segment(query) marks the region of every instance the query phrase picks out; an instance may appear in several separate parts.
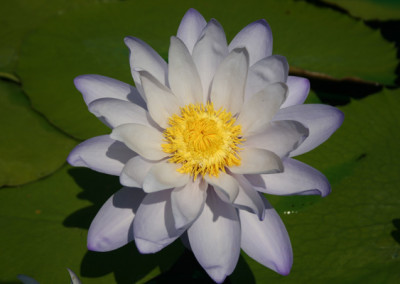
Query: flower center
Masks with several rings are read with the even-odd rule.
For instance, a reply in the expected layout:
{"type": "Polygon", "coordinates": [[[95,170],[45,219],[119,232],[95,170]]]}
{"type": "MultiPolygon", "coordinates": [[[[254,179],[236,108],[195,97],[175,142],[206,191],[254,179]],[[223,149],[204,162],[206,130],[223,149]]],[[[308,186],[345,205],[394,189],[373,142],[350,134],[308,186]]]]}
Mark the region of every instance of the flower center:
{"type": "Polygon", "coordinates": [[[194,105],[190,104],[180,108],[181,115],[174,114],[169,119],[169,126],[163,133],[166,143],[162,145],[162,150],[170,155],[169,162],[180,164],[179,172],[190,174],[195,180],[199,174],[203,176],[207,174],[211,176],[218,176],[220,171],[225,172],[225,167],[234,166],[238,166],[241,162],[238,153],[240,149],[238,146],[243,140],[240,125],[233,125],[236,119],[232,117],[231,113],[221,109],[215,110],[212,103],[207,103],[207,105],[199,104],[194,105]]]}

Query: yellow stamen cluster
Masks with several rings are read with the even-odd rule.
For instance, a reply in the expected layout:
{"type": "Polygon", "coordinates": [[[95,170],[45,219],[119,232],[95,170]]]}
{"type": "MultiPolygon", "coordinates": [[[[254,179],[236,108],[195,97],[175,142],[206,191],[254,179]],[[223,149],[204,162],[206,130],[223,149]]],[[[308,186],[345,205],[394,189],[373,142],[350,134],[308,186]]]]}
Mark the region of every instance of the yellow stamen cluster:
{"type": "Polygon", "coordinates": [[[207,105],[199,104],[194,105],[190,104],[180,109],[181,115],[174,114],[169,119],[169,126],[164,132],[165,142],[162,146],[163,151],[170,154],[169,162],[180,164],[179,172],[190,174],[195,180],[199,174],[203,176],[207,174],[211,176],[218,176],[221,171],[225,172],[225,167],[236,166],[240,165],[241,161],[238,152],[241,149],[238,147],[243,141],[240,125],[234,125],[235,119],[231,113],[221,109],[215,110],[212,103],[207,103],[207,105]]]}

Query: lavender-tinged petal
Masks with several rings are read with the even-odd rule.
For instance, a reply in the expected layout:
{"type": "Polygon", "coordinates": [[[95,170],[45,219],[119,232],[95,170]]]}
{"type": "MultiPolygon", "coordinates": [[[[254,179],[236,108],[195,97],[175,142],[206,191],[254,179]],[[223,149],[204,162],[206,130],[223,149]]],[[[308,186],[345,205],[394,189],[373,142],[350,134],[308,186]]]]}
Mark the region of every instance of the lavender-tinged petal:
{"type": "Polygon", "coordinates": [[[202,211],[204,206],[207,194],[206,191],[207,187],[207,183],[203,179],[197,178],[196,181],[191,181],[182,187],[178,187],[173,190],[171,194],[171,198],[172,210],[174,216],[175,224],[177,229],[183,228],[194,221],[199,215],[202,211]]]}
{"type": "Polygon", "coordinates": [[[135,219],[133,223],[133,230],[136,246],[141,253],[155,253],[171,243],[183,233],[185,229],[177,230],[175,227],[172,211],[170,197],[172,189],[163,191],[147,194],[140,205],[136,213],[135,219]]]}
{"type": "Polygon", "coordinates": [[[191,247],[197,260],[215,282],[222,283],[226,277],[232,273],[237,263],[240,252],[240,225],[236,209],[232,206],[220,200],[212,189],[209,189],[208,192],[206,204],[201,214],[188,230],[188,235],[191,247]]]}
{"type": "Polygon", "coordinates": [[[152,162],[145,159],[140,156],[136,156],[129,160],[125,165],[120,176],[120,183],[125,186],[143,188],[143,184],[146,176],[151,168],[156,162],[152,162]]]}
{"type": "Polygon", "coordinates": [[[244,103],[236,123],[242,126],[242,132],[245,137],[264,132],[268,127],[271,120],[280,108],[286,97],[287,87],[284,83],[273,83],[251,97],[248,101],[244,103]]]}
{"type": "Polygon", "coordinates": [[[158,125],[164,129],[168,127],[168,118],[174,114],[179,112],[179,106],[182,105],[181,101],[171,93],[171,91],[163,85],[154,77],[149,73],[145,71],[139,72],[142,85],[145,95],[149,112],[152,118],[158,125]]]}
{"type": "Polygon", "coordinates": [[[180,25],[177,32],[177,37],[183,41],[190,53],[192,53],[193,49],[207,23],[202,15],[195,9],[191,8],[186,13],[181,21],[180,25]]]}
{"type": "Polygon", "coordinates": [[[148,114],[146,110],[139,106],[135,104],[121,100],[117,99],[109,98],[103,98],[94,101],[89,104],[89,111],[98,117],[105,121],[106,125],[110,126],[112,128],[116,127],[123,124],[130,123],[135,123],[150,126],[148,118],[148,114]]]}
{"type": "Polygon", "coordinates": [[[160,160],[166,157],[166,153],[162,151],[161,146],[163,139],[163,134],[154,128],[138,124],[124,124],[113,129],[112,133],[110,135],[111,138],[122,142],[131,149],[135,152],[147,159],[154,161],[160,160]]]}
{"type": "Polygon", "coordinates": [[[256,215],[243,210],[239,211],[241,226],[241,247],[245,253],[258,262],[282,275],[288,275],[291,269],[293,261],[293,253],[289,237],[285,227],[281,219],[275,210],[271,206],[266,199],[262,197],[266,209],[265,212],[265,218],[261,222],[256,215]]]}
{"type": "Polygon", "coordinates": [[[265,88],[270,84],[279,82],[286,83],[288,76],[289,66],[285,57],[278,55],[273,55],[262,59],[249,68],[249,72],[245,92],[245,100],[250,98],[255,94],[261,90],[265,88]]]}
{"type": "Polygon", "coordinates": [[[275,121],[284,120],[294,120],[299,122],[309,129],[309,135],[299,147],[290,154],[290,156],[296,156],[308,152],[326,141],[341,125],[344,119],[344,114],[338,109],[332,106],[315,104],[307,104],[305,105],[297,105],[282,109],[278,112],[274,118],[275,121]]]}
{"type": "Polygon", "coordinates": [[[235,49],[222,61],[217,70],[212,83],[210,97],[216,109],[223,108],[230,112],[234,115],[239,112],[243,104],[244,98],[244,90],[246,82],[248,67],[248,52],[244,49],[235,49]]]}
{"type": "Polygon", "coordinates": [[[299,77],[293,76],[288,76],[286,84],[287,84],[288,88],[288,94],[286,99],[281,108],[285,108],[290,106],[302,104],[306,99],[310,90],[310,83],[308,79],[306,78],[299,77]]]}
{"type": "Polygon", "coordinates": [[[223,29],[221,25],[213,18],[207,25],[204,30],[199,40],[196,44],[193,51],[193,60],[196,65],[202,83],[203,93],[203,103],[207,103],[206,102],[209,96],[210,88],[212,80],[217,69],[219,65],[227,55],[228,51],[226,37],[223,29]]]}
{"type": "Polygon", "coordinates": [[[238,175],[232,174],[234,178],[238,181],[240,187],[238,195],[233,204],[237,209],[245,210],[249,212],[257,215],[260,220],[264,220],[265,210],[264,203],[259,194],[253,187],[249,181],[242,175],[238,175]]]}
{"type": "Polygon", "coordinates": [[[243,147],[248,147],[265,149],[270,151],[276,154],[281,158],[288,156],[290,152],[297,148],[304,140],[308,136],[309,130],[300,123],[296,121],[275,121],[269,123],[265,131],[260,134],[247,137],[245,142],[243,143],[243,147]]]}
{"type": "Polygon", "coordinates": [[[124,187],[111,196],[101,208],[92,222],[89,229],[88,236],[88,249],[94,251],[101,251],[101,252],[113,250],[123,246],[133,240],[132,227],[135,214],[145,194],[141,189],[124,188],[124,187]]]}
{"type": "Polygon", "coordinates": [[[241,164],[238,166],[233,166],[229,168],[232,173],[239,174],[262,174],[282,172],[283,168],[281,159],[274,153],[270,151],[264,149],[254,148],[245,148],[240,152],[241,164]]]}
{"type": "Polygon", "coordinates": [[[204,176],[204,178],[207,182],[208,183],[214,187],[216,192],[220,198],[226,202],[232,203],[236,198],[238,194],[239,190],[239,185],[235,178],[228,174],[223,172],[220,172],[218,177],[216,177],[208,175],[204,176]]]}
{"type": "Polygon", "coordinates": [[[82,93],[84,101],[88,106],[92,101],[104,98],[113,98],[121,100],[128,101],[132,102],[146,109],[146,104],[136,88],[130,85],[114,79],[108,77],[97,75],[82,75],[74,78],[74,83],[77,89],[82,93]]]}
{"type": "Polygon", "coordinates": [[[138,71],[146,71],[153,75],[156,79],[166,86],[168,86],[168,66],[164,59],[151,47],[146,43],[139,39],[134,37],[126,37],[124,40],[126,45],[130,50],[130,64],[132,76],[135,82],[135,84],[141,94],[144,96],[138,71]]]}
{"type": "Polygon", "coordinates": [[[229,46],[229,51],[230,51],[236,48],[240,48],[244,47],[248,50],[250,59],[249,64],[250,66],[263,58],[270,56],[272,53],[272,47],[273,43],[272,34],[270,27],[266,21],[263,19],[252,23],[248,25],[239,32],[231,42],[229,46]]]}
{"type": "Polygon", "coordinates": [[[329,182],[323,174],[317,170],[299,161],[288,158],[283,160],[284,172],[272,175],[250,175],[246,176],[255,189],[262,192],[275,195],[320,195],[324,197],[330,193],[331,189],[329,182]]]}
{"type": "Polygon", "coordinates": [[[155,164],[150,170],[146,176],[143,183],[143,187],[144,191],[150,193],[167,189],[171,188],[180,187],[186,185],[189,181],[191,177],[187,174],[183,174],[177,171],[180,165],[174,163],[170,163],[166,161],[162,161],[155,164]]]}
{"type": "Polygon", "coordinates": [[[131,158],[135,156],[136,154],[122,143],[114,140],[109,137],[109,135],[103,135],[105,136],[100,136],[89,139],[81,143],[72,150],[67,159],[68,163],[74,166],[86,167],[99,172],[114,175],[120,175],[125,163],[131,158]]]}
{"type": "Polygon", "coordinates": [[[185,105],[203,102],[203,92],[200,78],[196,67],[192,57],[183,42],[179,38],[171,37],[171,41],[168,58],[169,58],[169,63],[168,67],[169,79],[171,90],[176,97],[182,101],[185,105]]]}

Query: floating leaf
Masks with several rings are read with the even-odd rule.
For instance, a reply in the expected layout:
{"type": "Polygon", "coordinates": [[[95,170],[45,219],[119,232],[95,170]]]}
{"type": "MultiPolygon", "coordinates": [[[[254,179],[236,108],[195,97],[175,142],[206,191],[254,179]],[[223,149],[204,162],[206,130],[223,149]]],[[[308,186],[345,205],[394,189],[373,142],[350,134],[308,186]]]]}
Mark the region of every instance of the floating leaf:
{"type": "Polygon", "coordinates": [[[321,0],[323,2],[337,6],[348,11],[353,16],[361,18],[365,20],[380,20],[384,21],[391,20],[400,20],[400,2],[397,0],[321,0]]]}
{"type": "Polygon", "coordinates": [[[50,174],[55,171],[63,165],[70,150],[76,145],[75,141],[62,133],[50,124],[40,115],[31,108],[29,101],[19,86],[13,83],[0,81],[0,119],[2,123],[1,129],[2,131],[0,142],[0,186],[7,185],[13,186],[33,181],[50,174]]]}
{"type": "Polygon", "coordinates": [[[32,100],[34,106],[48,117],[50,121],[75,137],[82,139],[109,132],[110,131],[88,112],[79,93],[73,86],[73,78],[82,74],[95,73],[115,78],[132,84],[128,60],[128,51],[123,42],[123,38],[128,35],[136,36],[151,44],[165,59],[167,56],[170,36],[176,33],[179,22],[186,10],[192,6],[198,9],[208,19],[215,16],[224,27],[229,41],[242,28],[249,23],[261,18],[267,19],[271,26],[274,37],[275,53],[284,55],[288,58],[290,65],[304,69],[325,73],[336,78],[353,77],[385,84],[393,84],[395,77],[394,71],[397,63],[394,46],[384,40],[378,32],[367,27],[361,22],[333,10],[317,8],[307,3],[287,0],[262,2],[251,0],[239,5],[227,0],[219,1],[210,5],[202,1],[189,2],[180,0],[172,4],[164,1],[128,1],[98,5],[68,12],[59,16],[31,34],[24,42],[20,53],[21,61],[18,72],[22,79],[26,91],[32,100]]]}

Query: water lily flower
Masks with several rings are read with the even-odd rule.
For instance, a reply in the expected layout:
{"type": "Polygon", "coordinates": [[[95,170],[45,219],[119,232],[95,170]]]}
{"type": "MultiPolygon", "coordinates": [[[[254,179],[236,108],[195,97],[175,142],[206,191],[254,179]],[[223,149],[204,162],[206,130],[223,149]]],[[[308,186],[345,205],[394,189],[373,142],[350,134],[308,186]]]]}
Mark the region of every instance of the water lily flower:
{"type": "Polygon", "coordinates": [[[75,85],[82,94],[89,110],[113,130],[111,134],[92,138],[78,145],[67,158],[71,165],[88,167],[96,171],[119,176],[123,187],[107,200],[91,224],[88,235],[88,249],[96,251],[107,251],[116,249],[134,240],[140,253],[156,253],[179,238],[186,239],[197,260],[214,281],[221,282],[232,273],[237,263],[241,249],[258,262],[282,275],[289,274],[293,260],[291,243],[283,222],[262,193],[281,195],[329,194],[330,186],[325,176],[315,169],[292,158],[311,150],[327,140],[343,121],[343,114],[336,108],[325,105],[303,105],[310,88],[308,79],[288,75],[288,64],[284,56],[272,55],[272,34],[269,26],[265,20],[256,21],[243,28],[228,45],[223,28],[214,18],[207,23],[202,15],[192,8],[183,17],[176,36],[171,37],[167,64],[149,45],[135,37],[124,38],[130,52],[130,64],[135,87],[113,79],[97,75],[84,75],[76,78],[75,85]]]}

